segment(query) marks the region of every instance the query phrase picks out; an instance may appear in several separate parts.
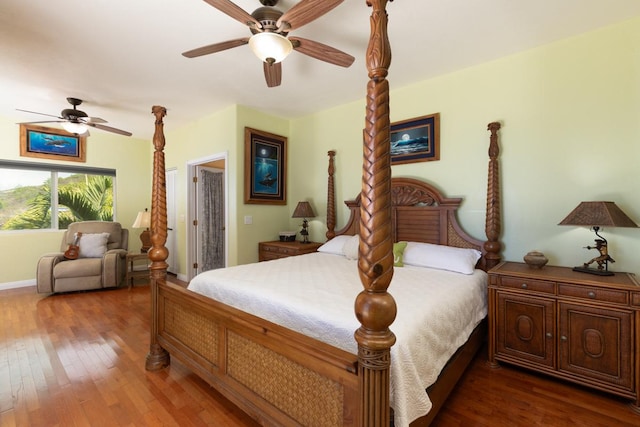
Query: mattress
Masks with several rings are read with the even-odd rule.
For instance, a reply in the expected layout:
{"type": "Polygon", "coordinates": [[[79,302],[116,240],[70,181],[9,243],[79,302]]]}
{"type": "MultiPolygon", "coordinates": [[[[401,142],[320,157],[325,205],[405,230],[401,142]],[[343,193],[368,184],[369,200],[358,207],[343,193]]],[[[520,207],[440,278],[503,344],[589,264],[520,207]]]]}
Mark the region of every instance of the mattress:
{"type": "MultiPolygon", "coordinates": [[[[428,268],[406,266],[394,268],[394,275],[389,290],[397,305],[397,316],[390,328],[397,338],[396,344],[391,348],[390,387],[390,402],[394,412],[394,422],[397,427],[404,427],[417,418],[428,413],[432,405],[424,390],[436,381],[441,370],[452,355],[468,338],[473,330],[487,314],[487,274],[479,269],[470,275],[428,268]]],[[[209,271],[196,276],[189,284],[190,290],[357,355],[354,333],[360,326],[354,314],[354,300],[363,288],[358,275],[357,262],[338,255],[323,253],[313,253],[303,255],[209,271]]]]}

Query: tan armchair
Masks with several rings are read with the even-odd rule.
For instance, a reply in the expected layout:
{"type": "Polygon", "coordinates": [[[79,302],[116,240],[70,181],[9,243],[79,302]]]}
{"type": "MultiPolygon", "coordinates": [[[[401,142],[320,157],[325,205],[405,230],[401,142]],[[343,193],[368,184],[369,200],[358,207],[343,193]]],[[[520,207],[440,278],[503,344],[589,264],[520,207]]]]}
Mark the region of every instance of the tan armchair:
{"type": "Polygon", "coordinates": [[[37,293],[51,293],[117,287],[121,284],[126,273],[126,257],[128,246],[128,230],[121,227],[120,223],[114,222],[92,221],[71,223],[65,232],[61,243],[60,252],[46,254],[42,256],[37,265],[37,293]],[[70,244],[74,243],[74,239],[77,232],[81,232],[83,236],[79,239],[80,255],[78,259],[70,260],[64,258],[64,253],[70,244]],[[100,233],[108,233],[108,237],[105,235],[100,233]]]}

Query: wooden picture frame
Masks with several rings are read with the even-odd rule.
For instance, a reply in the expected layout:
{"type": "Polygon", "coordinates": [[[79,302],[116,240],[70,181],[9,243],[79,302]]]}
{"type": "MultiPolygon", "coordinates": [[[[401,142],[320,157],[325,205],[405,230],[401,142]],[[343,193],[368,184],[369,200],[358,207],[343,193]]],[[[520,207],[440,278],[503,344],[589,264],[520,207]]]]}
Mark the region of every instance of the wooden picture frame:
{"type": "Polygon", "coordinates": [[[440,159],[440,116],[438,112],[434,114],[428,115],[397,122],[391,124],[390,129],[391,139],[391,165],[420,162],[435,161],[440,159]]]}
{"type": "Polygon", "coordinates": [[[26,124],[20,124],[20,155],[24,157],[31,157],[55,160],[81,162],[86,162],[86,137],[73,134],[60,129],[49,128],[45,127],[26,124]]]}
{"type": "Polygon", "coordinates": [[[286,153],[287,137],[245,127],[245,182],[244,203],[249,204],[263,204],[286,205],[286,180],[287,176],[286,153]]]}

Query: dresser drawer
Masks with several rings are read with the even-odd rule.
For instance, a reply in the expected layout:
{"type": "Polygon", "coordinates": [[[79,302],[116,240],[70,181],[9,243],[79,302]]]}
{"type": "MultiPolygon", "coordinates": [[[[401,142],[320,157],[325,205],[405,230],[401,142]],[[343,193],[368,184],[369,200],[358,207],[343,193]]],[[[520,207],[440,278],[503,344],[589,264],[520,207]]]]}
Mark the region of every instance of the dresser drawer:
{"type": "Polygon", "coordinates": [[[573,285],[560,283],[558,286],[558,295],[560,296],[571,297],[594,301],[604,302],[608,302],[627,305],[629,304],[629,293],[625,291],[605,288],[595,287],[583,285],[573,285]]]}
{"type": "Polygon", "coordinates": [[[499,286],[501,287],[513,289],[550,294],[555,294],[555,282],[528,279],[513,277],[500,277],[499,286]]]}

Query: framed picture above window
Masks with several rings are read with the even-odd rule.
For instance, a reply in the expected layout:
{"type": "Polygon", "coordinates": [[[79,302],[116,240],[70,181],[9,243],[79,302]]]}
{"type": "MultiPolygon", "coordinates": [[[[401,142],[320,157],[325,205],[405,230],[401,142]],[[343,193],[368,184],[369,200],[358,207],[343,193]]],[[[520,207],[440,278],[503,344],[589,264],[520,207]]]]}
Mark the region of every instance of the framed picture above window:
{"type": "Polygon", "coordinates": [[[286,157],[286,150],[287,138],[282,136],[246,127],[245,132],[245,188],[244,201],[248,204],[263,204],[286,205],[286,176],[287,172],[286,157]]]}
{"type": "Polygon", "coordinates": [[[20,124],[20,155],[26,157],[32,157],[55,160],[82,162],[86,162],[86,137],[72,134],[61,129],[56,129],[26,124],[20,124]]]}
{"type": "Polygon", "coordinates": [[[428,115],[398,122],[392,123],[390,128],[391,136],[391,165],[419,162],[435,161],[440,159],[440,117],[439,113],[428,115]]]}

